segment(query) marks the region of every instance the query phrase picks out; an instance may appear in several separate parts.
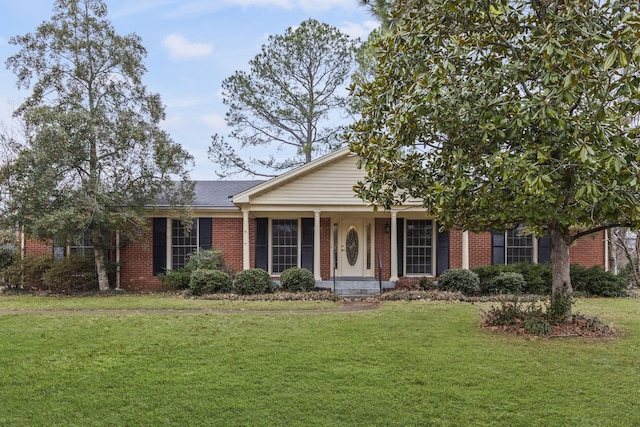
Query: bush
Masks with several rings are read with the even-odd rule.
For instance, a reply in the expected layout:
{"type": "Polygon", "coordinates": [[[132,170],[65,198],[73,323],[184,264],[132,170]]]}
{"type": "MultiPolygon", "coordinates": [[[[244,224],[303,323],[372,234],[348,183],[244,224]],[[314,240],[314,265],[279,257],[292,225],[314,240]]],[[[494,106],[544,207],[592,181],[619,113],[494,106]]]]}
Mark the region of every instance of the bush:
{"type": "Polygon", "coordinates": [[[44,285],[48,290],[55,291],[86,291],[98,289],[98,278],[93,257],[86,257],[79,255],[73,255],[65,257],[58,261],[53,262],[48,270],[42,274],[42,280],[44,285]]]}
{"type": "Polygon", "coordinates": [[[493,279],[503,272],[515,272],[516,270],[514,266],[510,265],[489,265],[485,266],[479,266],[472,269],[478,276],[480,281],[480,286],[483,292],[485,292],[486,285],[489,281],[493,279]]]}
{"type": "Polygon", "coordinates": [[[515,272],[503,272],[488,281],[483,288],[483,293],[498,294],[521,294],[526,284],[522,274],[515,272]]]}
{"type": "Polygon", "coordinates": [[[30,257],[18,260],[4,270],[4,278],[6,286],[17,288],[22,286],[33,289],[46,289],[43,279],[43,275],[52,267],[54,262],[51,257],[46,256],[35,258],[30,257]]]}
{"type": "Polygon", "coordinates": [[[434,278],[430,277],[422,277],[420,280],[419,287],[420,285],[420,290],[427,291],[437,290],[438,288],[437,284],[434,278]]]}
{"type": "Polygon", "coordinates": [[[577,265],[571,265],[571,278],[572,286],[575,292],[588,296],[611,297],[622,297],[627,295],[628,281],[622,276],[617,276],[610,272],[605,271],[601,267],[595,266],[587,268],[577,265]]]}
{"type": "Polygon", "coordinates": [[[295,292],[300,291],[311,291],[315,289],[315,278],[312,272],[303,268],[293,267],[282,272],[280,279],[280,283],[283,290],[295,292]]]}
{"type": "Polygon", "coordinates": [[[221,250],[213,250],[209,249],[207,250],[199,250],[189,255],[185,268],[190,271],[194,271],[199,269],[212,270],[218,270],[231,273],[224,260],[221,250]]]}
{"type": "Polygon", "coordinates": [[[188,269],[183,269],[176,270],[168,270],[164,273],[159,274],[158,277],[162,282],[163,286],[173,289],[179,290],[189,288],[190,284],[192,271],[188,269]]]}
{"type": "Polygon", "coordinates": [[[227,293],[232,291],[232,281],[231,277],[228,273],[217,270],[203,269],[199,269],[191,272],[189,287],[192,291],[193,295],[201,295],[215,293],[227,293]]]}
{"type": "Polygon", "coordinates": [[[510,272],[519,273],[523,276],[525,283],[522,292],[529,294],[544,295],[549,295],[551,292],[551,269],[550,264],[535,264],[524,262],[510,265],[495,265],[475,267],[472,271],[478,274],[480,281],[480,286],[483,293],[491,293],[487,290],[489,281],[490,281],[501,274],[510,272]]]}
{"type": "Polygon", "coordinates": [[[465,295],[471,295],[476,294],[479,290],[479,284],[480,282],[477,274],[472,271],[464,269],[451,269],[443,272],[439,277],[438,286],[441,290],[453,292],[460,292],[465,295]]]}
{"type": "Polygon", "coordinates": [[[251,269],[238,272],[233,283],[233,288],[236,293],[243,295],[270,293],[273,291],[273,282],[269,273],[261,269],[251,269]]]}
{"type": "Polygon", "coordinates": [[[398,279],[395,283],[395,290],[402,290],[413,291],[420,290],[420,277],[403,276],[398,279]]]}
{"type": "Polygon", "coordinates": [[[0,271],[1,271],[9,267],[13,264],[18,260],[18,254],[16,250],[11,248],[7,247],[0,246],[0,271]]]}

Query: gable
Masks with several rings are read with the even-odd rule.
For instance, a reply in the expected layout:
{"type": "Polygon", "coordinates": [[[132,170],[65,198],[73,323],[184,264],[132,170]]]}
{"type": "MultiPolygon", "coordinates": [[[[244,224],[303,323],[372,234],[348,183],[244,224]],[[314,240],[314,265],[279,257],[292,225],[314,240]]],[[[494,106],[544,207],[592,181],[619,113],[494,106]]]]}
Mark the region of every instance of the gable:
{"type": "Polygon", "coordinates": [[[357,197],[353,189],[354,185],[365,177],[365,172],[357,168],[357,156],[347,155],[338,158],[306,174],[305,173],[251,198],[251,205],[263,204],[274,205],[286,204],[291,205],[366,205],[363,201],[357,197]]]}

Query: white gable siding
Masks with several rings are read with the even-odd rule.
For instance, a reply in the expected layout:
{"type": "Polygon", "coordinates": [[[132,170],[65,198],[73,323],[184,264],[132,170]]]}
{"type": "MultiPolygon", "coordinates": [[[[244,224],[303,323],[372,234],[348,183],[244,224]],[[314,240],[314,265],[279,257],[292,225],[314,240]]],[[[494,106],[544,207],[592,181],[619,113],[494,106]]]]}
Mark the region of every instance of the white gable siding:
{"type": "Polygon", "coordinates": [[[365,172],[356,167],[357,157],[351,155],[336,159],[333,163],[325,165],[293,180],[285,183],[262,194],[251,196],[251,205],[258,205],[339,205],[362,206],[367,204],[358,198],[353,190],[353,186],[365,177],[365,172]]]}

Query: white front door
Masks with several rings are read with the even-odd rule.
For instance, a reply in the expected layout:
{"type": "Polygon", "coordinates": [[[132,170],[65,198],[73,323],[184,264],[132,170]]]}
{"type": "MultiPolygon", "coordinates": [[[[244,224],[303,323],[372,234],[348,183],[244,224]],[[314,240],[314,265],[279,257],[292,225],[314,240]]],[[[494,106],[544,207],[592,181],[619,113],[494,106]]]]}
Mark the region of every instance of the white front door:
{"type": "Polygon", "coordinates": [[[345,277],[363,277],[365,273],[364,253],[366,244],[365,239],[364,220],[360,219],[343,219],[341,222],[338,245],[339,257],[339,266],[340,276],[345,277]]]}

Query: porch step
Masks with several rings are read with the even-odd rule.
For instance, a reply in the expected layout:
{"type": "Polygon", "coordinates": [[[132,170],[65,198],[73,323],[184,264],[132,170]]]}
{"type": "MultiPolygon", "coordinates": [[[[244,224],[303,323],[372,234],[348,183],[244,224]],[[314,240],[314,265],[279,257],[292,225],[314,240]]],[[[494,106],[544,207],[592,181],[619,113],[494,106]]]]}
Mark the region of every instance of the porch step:
{"type": "MultiPolygon", "coordinates": [[[[317,286],[330,289],[335,293],[343,297],[358,298],[364,298],[379,295],[380,293],[380,282],[373,280],[358,280],[348,279],[350,280],[337,279],[335,282],[335,289],[333,280],[319,282],[317,286]]],[[[382,281],[383,288],[389,288],[393,287],[393,283],[382,281]]]]}

